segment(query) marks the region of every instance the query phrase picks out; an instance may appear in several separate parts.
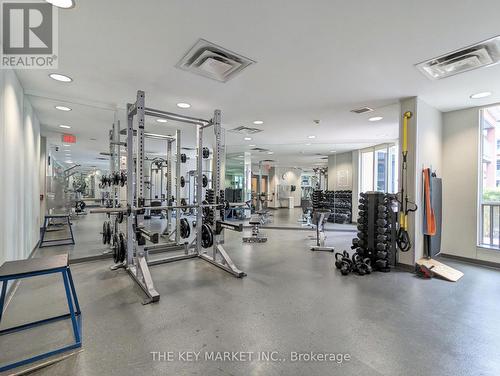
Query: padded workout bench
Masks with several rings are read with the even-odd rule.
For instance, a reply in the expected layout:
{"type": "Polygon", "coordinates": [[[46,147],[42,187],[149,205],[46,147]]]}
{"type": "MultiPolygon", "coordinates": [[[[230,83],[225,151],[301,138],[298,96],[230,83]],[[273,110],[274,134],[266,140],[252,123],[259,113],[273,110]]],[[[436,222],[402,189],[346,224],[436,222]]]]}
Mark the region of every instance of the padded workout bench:
{"type": "Polygon", "coordinates": [[[252,235],[243,237],[243,242],[266,242],[268,237],[264,235],[259,233],[259,226],[266,222],[264,222],[264,217],[260,213],[256,214],[252,214],[248,224],[252,225],[252,235]]]}
{"type": "Polygon", "coordinates": [[[70,220],[70,216],[66,214],[55,214],[53,215],[45,215],[44,224],[42,230],[41,238],[39,248],[47,247],[51,246],[70,245],[74,245],[75,243],[74,237],[72,229],[72,225],[70,220]],[[66,223],[69,229],[70,234],[69,238],[56,239],[50,240],[45,240],[45,236],[48,228],[50,224],[50,219],[61,219],[66,220],[66,223]]]}
{"type": "Polygon", "coordinates": [[[1,322],[8,282],[15,280],[44,275],[60,273],[62,274],[66,295],[69,313],[24,324],[6,329],[0,330],[0,337],[7,334],[54,322],[56,321],[71,318],[74,337],[74,343],[61,348],[18,361],[5,365],[0,365],[0,372],[32,363],[45,358],[73,349],[78,348],[82,346],[82,340],[81,313],[70,269],[68,263],[68,254],[61,255],[6,262],[0,268],[0,281],[2,284],[0,298],[0,324],[1,322]]]}

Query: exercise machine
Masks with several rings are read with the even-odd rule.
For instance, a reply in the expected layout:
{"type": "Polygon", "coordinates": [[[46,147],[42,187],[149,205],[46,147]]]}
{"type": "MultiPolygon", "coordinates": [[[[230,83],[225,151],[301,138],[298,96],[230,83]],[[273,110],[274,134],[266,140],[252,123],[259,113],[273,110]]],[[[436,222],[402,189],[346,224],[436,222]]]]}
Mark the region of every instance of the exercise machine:
{"type": "MultiPolygon", "coordinates": [[[[220,110],[215,110],[212,119],[208,120],[191,117],[146,107],[144,91],[138,91],[135,103],[127,104],[127,139],[126,143],[127,157],[127,208],[105,208],[93,210],[94,213],[124,213],[127,221],[126,252],[124,262],[124,266],[135,282],[141,287],[148,297],[145,303],[158,302],[161,296],[156,289],[150,270],[150,266],[182,260],[199,258],[239,278],[243,277],[247,274],[237,268],[224,248],[224,233],[225,229],[241,232],[243,226],[225,222],[221,214],[224,204],[222,180],[223,153],[224,149],[220,110]],[[155,207],[146,205],[144,184],[145,134],[145,116],[151,116],[188,124],[196,127],[196,170],[194,182],[196,189],[195,203],[182,205],[178,201],[170,205],[155,207]],[[196,216],[196,226],[193,226],[194,237],[192,241],[183,243],[184,254],[150,260],[149,253],[156,245],[147,245],[146,240],[153,243],[158,242],[158,235],[147,230],[143,224],[145,209],[176,211],[176,234],[181,234],[181,211],[189,208],[193,209],[196,216]],[[213,129],[215,139],[213,151],[213,170],[210,185],[203,176],[203,160],[208,158],[210,150],[202,144],[205,129],[213,129]],[[202,196],[205,189],[205,198],[202,196]]],[[[180,147],[180,130],[176,131],[177,158],[181,158],[180,147]]],[[[178,194],[180,185],[177,181],[176,191],[178,194]]],[[[180,179],[180,173],[178,169],[176,178],[180,179]]]]}

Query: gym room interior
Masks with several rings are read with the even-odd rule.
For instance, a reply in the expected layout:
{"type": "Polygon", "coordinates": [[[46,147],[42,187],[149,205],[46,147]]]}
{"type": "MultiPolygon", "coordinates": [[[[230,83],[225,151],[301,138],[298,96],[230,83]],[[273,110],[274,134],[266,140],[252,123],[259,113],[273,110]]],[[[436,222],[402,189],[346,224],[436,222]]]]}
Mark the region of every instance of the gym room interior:
{"type": "Polygon", "coordinates": [[[490,0],[466,1],[213,0],[209,1],[155,0],[1,0],[0,9],[0,375],[500,375],[500,320],[500,53],[500,2],[490,0]]]}

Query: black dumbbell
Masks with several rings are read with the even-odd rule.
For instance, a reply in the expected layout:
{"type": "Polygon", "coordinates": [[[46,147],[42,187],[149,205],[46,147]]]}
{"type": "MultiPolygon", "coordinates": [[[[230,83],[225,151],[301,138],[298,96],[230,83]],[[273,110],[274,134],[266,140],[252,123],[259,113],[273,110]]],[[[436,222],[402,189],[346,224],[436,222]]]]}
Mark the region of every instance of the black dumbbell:
{"type": "Polygon", "coordinates": [[[387,221],[384,219],[378,219],[376,222],[376,224],[380,227],[386,227],[387,225],[387,221]]]}

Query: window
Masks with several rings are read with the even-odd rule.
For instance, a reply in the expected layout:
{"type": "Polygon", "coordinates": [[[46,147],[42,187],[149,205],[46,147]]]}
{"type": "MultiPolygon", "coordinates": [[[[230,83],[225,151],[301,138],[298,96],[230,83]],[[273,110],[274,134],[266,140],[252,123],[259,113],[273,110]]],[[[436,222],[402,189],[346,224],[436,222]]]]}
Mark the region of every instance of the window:
{"type": "Polygon", "coordinates": [[[396,193],[398,189],[398,147],[394,144],[386,144],[367,149],[361,151],[359,175],[360,189],[361,192],[374,191],[378,191],[392,193],[396,193]]]}
{"type": "Polygon", "coordinates": [[[480,156],[481,168],[480,173],[481,177],[480,181],[479,198],[480,204],[478,240],[479,245],[497,249],[500,249],[500,155],[499,151],[500,143],[500,106],[486,108],[481,111],[481,121],[480,156]]]}

